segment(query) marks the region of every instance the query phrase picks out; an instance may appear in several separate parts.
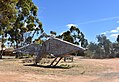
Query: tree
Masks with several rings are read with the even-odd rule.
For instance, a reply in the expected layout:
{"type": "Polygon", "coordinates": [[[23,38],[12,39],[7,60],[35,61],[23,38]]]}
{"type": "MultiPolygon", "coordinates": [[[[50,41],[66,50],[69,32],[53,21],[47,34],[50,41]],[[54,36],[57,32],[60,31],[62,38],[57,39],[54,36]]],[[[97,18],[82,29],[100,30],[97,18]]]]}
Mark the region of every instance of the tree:
{"type": "Polygon", "coordinates": [[[87,56],[91,58],[102,58],[101,54],[103,54],[103,52],[98,44],[93,42],[90,42],[89,46],[88,44],[88,50],[85,52],[87,52],[86,55],[87,56]]]}
{"type": "Polygon", "coordinates": [[[76,26],[71,26],[71,28],[67,31],[62,33],[61,35],[57,36],[57,38],[59,38],[72,43],[75,44],[79,45],[79,43],[82,47],[86,48],[88,44],[88,43],[87,39],[83,38],[85,37],[83,33],[81,32],[80,32],[79,28],[75,27],[76,26]]]}
{"type": "Polygon", "coordinates": [[[74,41],[73,42],[73,37],[71,36],[71,32],[69,31],[64,32],[62,35],[61,35],[63,40],[73,43],[74,41]]]}
{"type": "Polygon", "coordinates": [[[117,41],[119,44],[119,34],[117,37],[117,41]]]}
{"type": "MultiPolygon", "coordinates": [[[[12,25],[15,21],[16,20],[16,16],[17,10],[16,12],[15,6],[17,2],[17,0],[0,0],[0,36],[2,36],[2,51],[3,53],[4,41],[6,40],[3,38],[7,36],[6,31],[9,29],[11,29],[12,25]]],[[[2,58],[2,52],[0,55],[0,58],[2,58]]]]}
{"type": "Polygon", "coordinates": [[[55,37],[57,33],[54,31],[50,31],[50,33],[52,36],[55,35],[55,37]]]}
{"type": "Polygon", "coordinates": [[[107,38],[105,35],[98,35],[97,38],[99,43],[97,44],[100,46],[104,53],[104,57],[110,57],[112,52],[112,48],[113,48],[111,41],[108,39],[107,38]]]}
{"type": "Polygon", "coordinates": [[[92,54],[87,55],[90,56],[92,58],[106,58],[115,57],[113,50],[114,52],[114,50],[112,42],[108,39],[107,38],[105,35],[97,35],[97,38],[96,36],[98,43],[93,43],[91,42],[88,46],[88,51],[92,54]]]}
{"type": "Polygon", "coordinates": [[[18,47],[18,46],[24,43],[31,43],[33,38],[36,35],[34,34],[39,34],[39,32],[43,32],[42,24],[39,20],[38,18],[37,20],[37,12],[38,8],[36,7],[32,1],[33,0],[0,0],[0,37],[1,35],[3,39],[1,40],[4,40],[4,37],[7,37],[9,41],[15,44],[17,49],[18,47]],[[31,33],[30,34],[27,38],[24,38],[25,34],[29,33],[27,34],[31,33]]]}
{"type": "Polygon", "coordinates": [[[6,35],[7,34],[10,36],[8,40],[11,41],[11,42],[16,44],[16,48],[23,43],[29,44],[31,43],[33,38],[35,34],[39,34],[39,32],[43,32],[42,24],[39,20],[38,18],[37,20],[37,12],[38,8],[36,7],[32,1],[33,0],[19,0],[17,4],[16,3],[16,8],[18,12],[16,15],[17,16],[15,22],[16,23],[14,23],[12,28],[6,31],[6,35]],[[26,33],[29,33],[29,36],[25,38],[24,37],[26,33]]]}
{"type": "Polygon", "coordinates": [[[118,35],[115,43],[113,43],[113,51],[117,58],[118,56],[119,58],[119,35],[118,35]]]}

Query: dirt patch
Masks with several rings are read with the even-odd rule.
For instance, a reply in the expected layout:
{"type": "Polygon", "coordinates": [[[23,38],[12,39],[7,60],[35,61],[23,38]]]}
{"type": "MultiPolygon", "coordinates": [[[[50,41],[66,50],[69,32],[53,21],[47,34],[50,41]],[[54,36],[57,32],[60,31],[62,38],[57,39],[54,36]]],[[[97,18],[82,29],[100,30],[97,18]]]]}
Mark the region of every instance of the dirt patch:
{"type": "Polygon", "coordinates": [[[74,60],[74,62],[68,62],[68,63],[61,61],[62,62],[58,64],[59,67],[54,68],[50,68],[41,66],[32,66],[32,64],[23,64],[21,61],[21,59],[4,59],[0,61],[0,82],[119,82],[119,60],[118,58],[112,59],[80,59],[80,57],[75,57],[74,60]],[[69,66],[71,68],[65,68],[59,66],[69,66]]]}

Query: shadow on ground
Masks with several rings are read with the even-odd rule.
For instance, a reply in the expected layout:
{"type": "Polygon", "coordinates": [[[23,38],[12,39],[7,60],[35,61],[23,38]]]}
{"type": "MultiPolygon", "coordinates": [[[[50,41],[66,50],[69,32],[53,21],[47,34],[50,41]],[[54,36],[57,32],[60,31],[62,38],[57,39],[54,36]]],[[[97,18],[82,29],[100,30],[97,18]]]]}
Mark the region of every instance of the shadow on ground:
{"type": "Polygon", "coordinates": [[[27,64],[23,66],[29,66],[38,67],[47,68],[51,68],[64,69],[69,69],[73,67],[68,66],[54,66],[46,65],[48,66],[43,65],[39,65],[31,64],[27,64]]]}

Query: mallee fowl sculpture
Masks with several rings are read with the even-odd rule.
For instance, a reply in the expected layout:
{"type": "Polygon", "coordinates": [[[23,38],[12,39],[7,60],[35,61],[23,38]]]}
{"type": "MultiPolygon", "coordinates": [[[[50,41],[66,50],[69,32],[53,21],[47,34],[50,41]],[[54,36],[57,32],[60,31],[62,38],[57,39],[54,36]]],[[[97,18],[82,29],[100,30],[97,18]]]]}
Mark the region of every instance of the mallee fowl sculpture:
{"type": "Polygon", "coordinates": [[[66,56],[68,54],[74,53],[78,51],[84,51],[84,48],[80,47],[77,45],[75,45],[69,42],[53,37],[50,37],[50,38],[41,44],[35,44],[37,43],[30,44],[26,46],[16,49],[16,52],[27,53],[28,54],[32,54],[32,53],[36,55],[35,64],[39,63],[43,57],[47,57],[46,56],[51,54],[55,56],[55,58],[51,64],[49,65],[51,66],[53,66],[51,65],[56,66],[62,58],[66,56]],[[56,63],[55,65],[52,64],[57,60],[58,57],[60,57],[60,58],[56,63]]]}

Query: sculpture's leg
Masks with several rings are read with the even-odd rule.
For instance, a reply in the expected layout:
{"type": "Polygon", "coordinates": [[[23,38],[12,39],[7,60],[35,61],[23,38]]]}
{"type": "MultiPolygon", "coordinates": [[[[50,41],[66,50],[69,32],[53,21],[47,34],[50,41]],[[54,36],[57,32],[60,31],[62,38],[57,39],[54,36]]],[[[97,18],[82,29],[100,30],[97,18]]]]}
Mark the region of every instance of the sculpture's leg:
{"type": "Polygon", "coordinates": [[[34,64],[37,65],[39,63],[37,57],[34,61],[34,64]]]}
{"type": "Polygon", "coordinates": [[[39,63],[42,58],[41,53],[42,52],[37,52],[36,55],[37,55],[35,59],[35,63],[33,63],[37,65],[37,63],[39,63]]]}
{"type": "Polygon", "coordinates": [[[36,65],[41,61],[42,57],[43,56],[39,56],[35,59],[35,63],[36,65]]]}
{"type": "Polygon", "coordinates": [[[63,57],[60,57],[60,58],[56,64],[53,66],[56,66],[63,57]]]}
{"type": "Polygon", "coordinates": [[[54,62],[55,62],[58,57],[57,57],[52,61],[53,62],[49,65],[52,66],[54,62]]]}
{"type": "Polygon", "coordinates": [[[34,63],[36,66],[38,62],[35,61],[34,63]]]}

